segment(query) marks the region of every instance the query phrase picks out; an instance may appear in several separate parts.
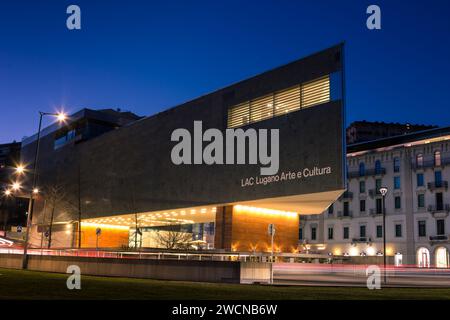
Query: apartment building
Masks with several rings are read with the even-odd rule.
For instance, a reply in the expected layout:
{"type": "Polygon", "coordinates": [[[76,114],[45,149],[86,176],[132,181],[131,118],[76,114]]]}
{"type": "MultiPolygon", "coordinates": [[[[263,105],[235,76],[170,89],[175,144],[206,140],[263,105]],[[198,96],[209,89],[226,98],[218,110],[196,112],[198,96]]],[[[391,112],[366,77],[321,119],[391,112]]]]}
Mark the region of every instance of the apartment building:
{"type": "Polygon", "coordinates": [[[302,250],[315,251],[338,257],[349,257],[351,261],[364,263],[368,256],[383,257],[383,203],[380,188],[385,186],[388,190],[385,199],[386,221],[386,254],[390,263],[397,265],[415,265],[421,267],[449,268],[450,198],[448,183],[450,176],[450,152],[449,147],[450,127],[429,129],[376,140],[347,145],[347,191],[340,197],[324,212],[317,216],[308,216],[301,220],[299,234],[302,250]]]}

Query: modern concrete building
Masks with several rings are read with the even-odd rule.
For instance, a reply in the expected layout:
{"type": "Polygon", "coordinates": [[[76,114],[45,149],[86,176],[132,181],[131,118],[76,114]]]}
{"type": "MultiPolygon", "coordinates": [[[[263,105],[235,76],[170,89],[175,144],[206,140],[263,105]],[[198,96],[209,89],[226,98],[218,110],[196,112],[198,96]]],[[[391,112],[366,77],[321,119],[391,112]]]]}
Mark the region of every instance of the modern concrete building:
{"type": "Polygon", "coordinates": [[[316,251],[336,256],[348,256],[355,261],[367,261],[370,256],[381,256],[383,249],[382,197],[379,191],[380,187],[388,187],[388,192],[385,199],[386,218],[387,255],[392,263],[414,265],[421,267],[449,267],[450,194],[448,190],[448,181],[450,177],[450,127],[430,129],[361,143],[348,145],[347,152],[348,179],[346,192],[332,205],[320,215],[306,217],[301,220],[300,235],[304,250],[316,251]]]}
{"type": "MultiPolygon", "coordinates": [[[[85,118],[102,116],[88,109],[73,115],[65,125],[46,129],[40,141],[39,183],[42,192],[36,202],[31,241],[35,246],[68,247],[127,247],[131,246],[177,248],[186,244],[229,251],[268,251],[272,249],[268,228],[269,224],[275,225],[274,250],[288,252],[297,251],[299,215],[320,213],[341,195],[345,186],[344,92],[343,45],[338,45],[148,117],[118,125],[116,129],[95,136],[83,135],[79,123],[91,123],[85,118]]],[[[36,136],[23,141],[22,161],[30,165],[36,145],[36,136]]],[[[115,123],[114,119],[105,122],[115,123]]]]}

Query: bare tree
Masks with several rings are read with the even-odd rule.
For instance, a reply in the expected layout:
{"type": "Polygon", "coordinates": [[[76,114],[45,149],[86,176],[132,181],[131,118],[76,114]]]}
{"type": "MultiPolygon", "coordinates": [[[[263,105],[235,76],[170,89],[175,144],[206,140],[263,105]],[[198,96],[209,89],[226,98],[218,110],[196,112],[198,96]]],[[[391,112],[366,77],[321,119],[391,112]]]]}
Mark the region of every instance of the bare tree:
{"type": "Polygon", "coordinates": [[[184,232],[180,230],[174,230],[174,228],[169,228],[165,230],[162,229],[155,231],[155,235],[157,243],[162,247],[168,249],[187,249],[191,247],[192,241],[192,234],[184,232]]]}
{"type": "MultiPolygon", "coordinates": [[[[47,247],[51,249],[52,241],[52,237],[53,229],[55,221],[65,221],[70,220],[69,213],[73,207],[67,199],[67,195],[63,187],[58,184],[53,184],[55,185],[50,185],[45,188],[43,195],[46,204],[45,209],[49,211],[48,232],[48,238],[47,247]]],[[[44,225],[47,223],[44,221],[44,225]]]]}

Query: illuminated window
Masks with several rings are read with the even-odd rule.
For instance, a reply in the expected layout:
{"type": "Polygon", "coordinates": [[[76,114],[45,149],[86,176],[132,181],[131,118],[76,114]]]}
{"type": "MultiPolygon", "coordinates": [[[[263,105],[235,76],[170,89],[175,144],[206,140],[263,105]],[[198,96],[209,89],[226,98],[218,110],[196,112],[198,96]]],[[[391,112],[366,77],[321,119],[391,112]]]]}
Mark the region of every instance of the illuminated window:
{"type": "Polygon", "coordinates": [[[328,75],[318,79],[304,84],[302,85],[301,96],[301,102],[302,108],[309,107],[319,104],[325,103],[330,100],[330,79],[328,75]]]}
{"type": "Polygon", "coordinates": [[[256,99],[251,101],[250,104],[250,122],[256,122],[261,121],[268,118],[272,118],[273,117],[274,107],[273,95],[270,95],[265,97],[256,99]]]}
{"type": "Polygon", "coordinates": [[[422,154],[418,154],[416,158],[416,162],[418,168],[423,167],[423,156],[422,154]]]}
{"type": "Polygon", "coordinates": [[[280,91],[233,106],[228,109],[228,127],[232,128],[237,127],[271,118],[302,109],[329,102],[330,100],[330,75],[326,76],[280,91]]]}
{"type": "Polygon", "coordinates": [[[435,151],[434,156],[434,165],[437,166],[441,166],[441,155],[440,151],[435,151]]]}
{"type": "Polygon", "coordinates": [[[298,86],[293,88],[276,93],[274,98],[275,108],[274,113],[275,111],[275,116],[281,115],[298,110],[301,106],[300,95],[300,86],[298,86]]]}
{"type": "Polygon", "coordinates": [[[228,126],[231,127],[237,127],[245,125],[249,123],[250,119],[250,115],[249,102],[245,102],[247,103],[240,104],[228,110],[228,126]]]}

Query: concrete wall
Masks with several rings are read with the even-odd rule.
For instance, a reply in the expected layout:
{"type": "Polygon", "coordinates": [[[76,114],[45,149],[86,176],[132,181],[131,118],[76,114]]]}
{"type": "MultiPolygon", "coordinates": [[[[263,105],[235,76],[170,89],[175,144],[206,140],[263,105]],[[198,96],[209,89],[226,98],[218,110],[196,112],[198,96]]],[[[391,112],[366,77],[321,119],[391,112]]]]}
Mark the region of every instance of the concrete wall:
{"type": "MultiPolygon", "coordinates": [[[[224,282],[237,283],[268,282],[270,278],[271,265],[267,263],[237,262],[229,261],[190,261],[168,260],[140,260],[101,258],[69,257],[57,256],[45,256],[31,255],[29,258],[28,270],[66,273],[68,265],[76,265],[80,267],[82,275],[109,276],[139,278],[146,278],[164,280],[193,281],[200,282],[224,282]]],[[[0,267],[20,269],[22,264],[22,255],[10,254],[0,254],[0,267]]]]}

